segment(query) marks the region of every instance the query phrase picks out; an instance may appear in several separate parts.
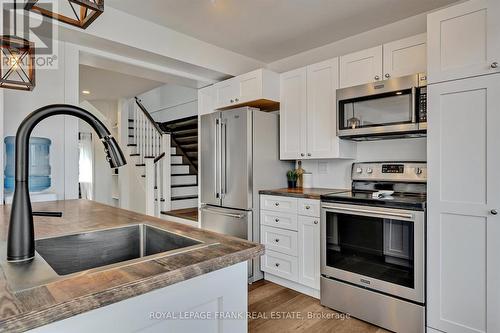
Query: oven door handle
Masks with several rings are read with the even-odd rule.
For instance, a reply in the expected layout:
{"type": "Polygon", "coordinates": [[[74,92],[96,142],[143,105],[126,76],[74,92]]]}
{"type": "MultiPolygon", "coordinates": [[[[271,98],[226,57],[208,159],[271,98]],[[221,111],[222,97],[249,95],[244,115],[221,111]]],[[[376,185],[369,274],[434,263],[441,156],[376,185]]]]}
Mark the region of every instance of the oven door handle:
{"type": "Polygon", "coordinates": [[[365,209],[353,208],[341,207],[337,207],[323,204],[322,208],[329,210],[333,210],[339,212],[359,213],[384,216],[395,217],[403,218],[412,220],[414,219],[414,215],[409,213],[387,212],[389,211],[380,211],[365,209]]]}

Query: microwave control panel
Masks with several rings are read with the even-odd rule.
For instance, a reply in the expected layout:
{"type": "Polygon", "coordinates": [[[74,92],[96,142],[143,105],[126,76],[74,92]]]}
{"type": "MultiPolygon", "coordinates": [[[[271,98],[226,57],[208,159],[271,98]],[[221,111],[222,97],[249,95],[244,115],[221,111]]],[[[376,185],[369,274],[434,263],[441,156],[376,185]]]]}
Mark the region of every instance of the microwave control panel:
{"type": "Polygon", "coordinates": [[[419,122],[424,123],[422,122],[427,122],[427,87],[421,87],[419,93],[418,99],[419,117],[419,122]]]}

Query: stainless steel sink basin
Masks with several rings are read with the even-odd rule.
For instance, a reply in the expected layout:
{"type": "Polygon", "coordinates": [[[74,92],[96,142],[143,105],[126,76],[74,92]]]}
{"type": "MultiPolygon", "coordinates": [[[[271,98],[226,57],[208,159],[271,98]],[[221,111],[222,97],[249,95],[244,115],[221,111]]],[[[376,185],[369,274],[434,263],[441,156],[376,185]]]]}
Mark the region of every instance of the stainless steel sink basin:
{"type": "Polygon", "coordinates": [[[0,263],[9,283],[9,287],[15,292],[31,288],[74,276],[86,272],[96,272],[134,264],[139,262],[173,255],[217,244],[216,241],[203,242],[195,239],[167,231],[157,227],[146,224],[137,224],[48,238],[37,239],[35,257],[31,263],[24,265],[18,265],[6,262],[6,242],[0,242],[0,263]]]}
{"type": "Polygon", "coordinates": [[[202,244],[202,242],[186,237],[165,231],[161,229],[143,224],[82,233],[58,237],[41,239],[36,240],[36,250],[41,256],[54,270],[59,275],[64,275],[135,259],[149,256],[155,254],[202,244]]]}

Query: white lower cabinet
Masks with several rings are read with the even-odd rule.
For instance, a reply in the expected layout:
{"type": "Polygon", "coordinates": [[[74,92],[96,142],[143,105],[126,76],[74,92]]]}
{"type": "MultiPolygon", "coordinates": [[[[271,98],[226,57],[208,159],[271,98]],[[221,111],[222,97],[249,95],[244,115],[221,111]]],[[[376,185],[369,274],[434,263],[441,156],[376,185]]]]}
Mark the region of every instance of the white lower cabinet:
{"type": "Polygon", "coordinates": [[[261,268],[265,273],[265,278],[295,290],[319,298],[320,278],[320,200],[300,199],[278,196],[261,195],[260,223],[261,227],[261,242],[266,246],[266,252],[263,256],[261,263],[261,268]],[[290,203],[285,205],[282,203],[290,203]]]}
{"type": "Polygon", "coordinates": [[[299,258],[299,269],[298,276],[299,282],[312,288],[319,289],[320,285],[320,232],[319,217],[298,216],[298,251],[301,255],[299,258]]]}

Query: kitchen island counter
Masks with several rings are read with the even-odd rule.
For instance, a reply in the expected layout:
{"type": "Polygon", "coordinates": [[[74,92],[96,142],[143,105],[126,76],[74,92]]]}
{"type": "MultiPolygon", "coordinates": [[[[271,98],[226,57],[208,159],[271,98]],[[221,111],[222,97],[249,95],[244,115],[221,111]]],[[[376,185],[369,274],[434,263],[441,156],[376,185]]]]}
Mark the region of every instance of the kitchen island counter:
{"type": "MultiPolygon", "coordinates": [[[[35,235],[37,239],[71,234],[129,225],[146,224],[157,227],[169,232],[196,239],[209,245],[154,258],[145,257],[133,262],[107,268],[88,270],[62,277],[57,280],[25,290],[14,291],[5,270],[6,265],[12,265],[5,261],[5,253],[1,253],[0,280],[0,331],[16,332],[24,331],[59,321],[93,310],[192,279],[194,280],[202,275],[227,268],[263,254],[264,249],[262,245],[145,215],[85,200],[68,200],[33,204],[33,211],[63,211],[63,218],[34,217],[35,235]]],[[[3,206],[0,216],[0,241],[4,252],[11,206],[3,206]]]]}

